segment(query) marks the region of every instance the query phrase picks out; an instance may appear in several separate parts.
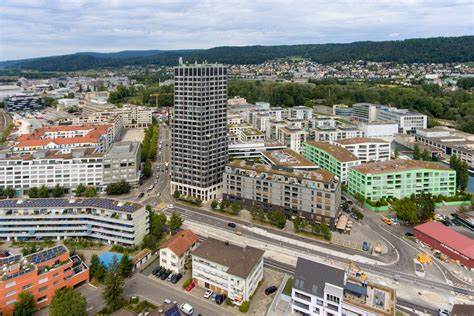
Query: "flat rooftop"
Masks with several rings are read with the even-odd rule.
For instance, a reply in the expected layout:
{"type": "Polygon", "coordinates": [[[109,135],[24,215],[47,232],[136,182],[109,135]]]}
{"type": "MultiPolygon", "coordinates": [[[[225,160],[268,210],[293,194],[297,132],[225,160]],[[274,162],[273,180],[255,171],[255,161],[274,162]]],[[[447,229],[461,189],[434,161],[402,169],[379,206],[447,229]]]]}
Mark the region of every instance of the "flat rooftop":
{"type": "Polygon", "coordinates": [[[296,152],[290,149],[283,149],[285,150],[280,150],[266,151],[261,154],[266,158],[273,164],[277,166],[292,167],[299,167],[316,168],[317,166],[296,152]]]}
{"type": "Polygon", "coordinates": [[[307,144],[314,147],[318,148],[324,151],[335,158],[336,159],[341,162],[345,162],[356,161],[360,159],[345,148],[334,145],[328,144],[330,143],[312,141],[308,141],[307,144]]]}
{"type": "Polygon", "coordinates": [[[241,160],[235,160],[226,165],[228,166],[245,170],[252,171],[258,174],[281,175],[285,177],[301,179],[324,182],[329,183],[336,181],[334,175],[330,172],[326,170],[322,169],[308,171],[298,170],[286,171],[274,169],[270,166],[263,164],[250,164],[245,161],[241,160]]]}
{"type": "Polygon", "coordinates": [[[396,291],[392,288],[369,282],[363,283],[355,278],[349,277],[344,288],[344,302],[353,306],[359,307],[372,312],[378,315],[394,315],[396,310],[396,291]]]}
{"type": "Polygon", "coordinates": [[[423,169],[427,170],[454,171],[451,169],[443,166],[434,162],[421,161],[413,160],[392,160],[388,161],[367,163],[352,167],[356,171],[366,174],[381,174],[394,172],[399,171],[399,172],[403,171],[412,170],[423,169]]]}
{"type": "Polygon", "coordinates": [[[242,247],[218,240],[213,238],[209,238],[204,241],[201,244],[197,249],[192,252],[193,255],[222,265],[228,267],[226,272],[233,275],[244,278],[246,279],[257,263],[263,258],[264,251],[250,246],[242,247]]]}
{"type": "Polygon", "coordinates": [[[336,143],[343,145],[363,144],[364,143],[377,143],[388,144],[390,143],[386,141],[381,139],[373,138],[362,137],[359,137],[355,138],[349,138],[337,140],[336,143]]]}
{"type": "Polygon", "coordinates": [[[37,159],[61,159],[84,158],[93,158],[102,157],[104,153],[95,153],[95,148],[78,148],[72,149],[70,153],[64,153],[60,150],[36,150],[34,154],[28,153],[18,152],[4,151],[0,152],[0,161],[5,160],[23,160],[25,161],[37,159]]]}
{"type": "Polygon", "coordinates": [[[59,208],[82,207],[88,208],[91,207],[100,208],[128,213],[132,213],[143,207],[141,204],[123,201],[104,198],[74,198],[70,199],[62,198],[37,198],[33,199],[12,199],[0,200],[0,209],[17,209],[40,208],[59,208]]]}

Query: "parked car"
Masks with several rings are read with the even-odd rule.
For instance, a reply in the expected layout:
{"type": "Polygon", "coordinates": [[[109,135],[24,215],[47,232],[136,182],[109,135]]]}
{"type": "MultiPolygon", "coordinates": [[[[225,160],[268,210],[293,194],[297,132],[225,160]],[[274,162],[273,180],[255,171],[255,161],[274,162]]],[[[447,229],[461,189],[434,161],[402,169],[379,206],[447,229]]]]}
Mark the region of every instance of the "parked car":
{"type": "Polygon", "coordinates": [[[441,316],[446,316],[450,315],[450,312],[448,310],[441,308],[438,311],[438,315],[441,316]]]}
{"type": "Polygon", "coordinates": [[[156,275],[162,268],[163,267],[159,266],[155,268],[152,272],[153,275],[156,275]]]}
{"type": "Polygon", "coordinates": [[[204,294],[204,298],[209,299],[213,293],[213,291],[209,290],[207,290],[204,294]]]}
{"type": "Polygon", "coordinates": [[[196,283],[192,282],[186,287],[186,291],[188,291],[188,292],[192,290],[195,286],[195,284],[196,283]]]}
{"type": "Polygon", "coordinates": [[[210,298],[212,302],[215,302],[215,298],[216,300],[217,293],[213,293],[210,298]]]}
{"type": "Polygon", "coordinates": [[[406,236],[404,237],[414,237],[414,234],[410,232],[406,232],[404,235],[406,236]]]}
{"type": "Polygon", "coordinates": [[[229,221],[228,226],[234,228],[236,227],[236,224],[231,222],[230,223],[229,221]]]}
{"type": "Polygon", "coordinates": [[[144,192],[141,192],[138,196],[138,198],[143,198],[144,196],[144,192]]]}
{"type": "Polygon", "coordinates": [[[169,204],[166,206],[170,209],[173,209],[174,207],[174,205],[173,204],[169,204]]]}
{"type": "Polygon", "coordinates": [[[236,233],[235,234],[239,236],[242,236],[242,232],[238,230],[234,232],[236,233]]]}
{"type": "Polygon", "coordinates": [[[171,282],[172,278],[174,277],[175,273],[170,273],[166,280],[169,282],[171,282]]]}
{"type": "Polygon", "coordinates": [[[193,313],[193,309],[191,305],[187,303],[184,303],[180,305],[180,309],[183,313],[187,315],[191,315],[193,313]]]}
{"type": "Polygon", "coordinates": [[[271,286],[267,288],[266,288],[264,292],[265,292],[265,295],[270,295],[277,291],[278,288],[275,286],[271,286]]]}
{"type": "Polygon", "coordinates": [[[171,273],[168,269],[166,272],[165,270],[165,274],[164,272],[160,277],[161,280],[166,280],[170,274],[171,273]]]}
{"type": "Polygon", "coordinates": [[[215,300],[216,304],[220,305],[221,304],[226,300],[227,296],[224,294],[220,294],[216,296],[215,300]]]}
{"type": "Polygon", "coordinates": [[[166,273],[166,269],[164,268],[163,268],[159,270],[156,275],[157,278],[161,278],[162,275],[166,273]]]}
{"type": "Polygon", "coordinates": [[[182,274],[178,273],[179,274],[174,274],[173,278],[171,279],[171,283],[175,284],[182,278],[182,274]]]}
{"type": "Polygon", "coordinates": [[[367,241],[364,241],[362,247],[363,251],[369,251],[369,245],[367,241]]]}
{"type": "Polygon", "coordinates": [[[461,224],[462,223],[458,220],[460,219],[454,218],[453,217],[452,222],[453,224],[457,226],[460,226],[461,224]]]}

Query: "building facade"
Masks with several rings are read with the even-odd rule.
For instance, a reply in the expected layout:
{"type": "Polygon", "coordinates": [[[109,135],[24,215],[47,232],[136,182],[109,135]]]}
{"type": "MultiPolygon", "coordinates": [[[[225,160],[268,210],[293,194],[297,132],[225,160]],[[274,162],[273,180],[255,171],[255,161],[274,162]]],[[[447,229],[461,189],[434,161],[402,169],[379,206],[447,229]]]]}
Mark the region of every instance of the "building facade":
{"type": "Polygon", "coordinates": [[[398,109],[393,107],[383,106],[377,110],[377,120],[385,122],[392,122],[398,124],[398,133],[410,134],[415,133],[417,129],[425,129],[427,126],[427,115],[422,114],[417,112],[410,111],[406,109],[398,109]]]}
{"type": "Polygon", "coordinates": [[[356,127],[349,125],[339,125],[334,127],[330,126],[321,126],[313,128],[309,131],[309,136],[308,140],[312,141],[323,142],[329,142],[331,143],[338,140],[343,139],[359,137],[364,137],[364,132],[356,127]]]}
{"type": "Polygon", "coordinates": [[[212,238],[208,238],[195,250],[192,253],[192,277],[197,286],[212,290],[213,292],[226,294],[234,304],[241,305],[243,301],[248,301],[250,297],[256,290],[259,282],[263,279],[263,257],[264,251],[250,246],[241,247],[212,238]]]}
{"type": "Polygon", "coordinates": [[[349,172],[348,187],[348,192],[353,195],[360,194],[364,199],[379,200],[383,198],[387,199],[392,197],[397,198],[409,197],[413,194],[429,193],[435,195],[454,196],[456,193],[456,171],[442,166],[434,162],[419,161],[413,160],[391,160],[389,161],[369,163],[351,168],[349,172]]]}
{"type": "Polygon", "coordinates": [[[293,169],[279,170],[263,164],[253,164],[240,161],[233,161],[226,166],[224,177],[223,199],[237,202],[247,207],[258,207],[268,212],[281,211],[289,218],[300,217],[312,221],[327,224],[333,231],[335,228],[335,222],[339,214],[339,210],[341,191],[341,183],[330,172],[323,170],[305,171],[293,169]]]}
{"type": "Polygon", "coordinates": [[[391,143],[395,138],[395,136],[398,132],[398,123],[384,122],[373,122],[371,123],[363,123],[359,124],[358,128],[363,131],[363,136],[360,137],[375,138],[382,139],[391,143]]]}
{"type": "Polygon", "coordinates": [[[31,293],[34,297],[35,309],[40,309],[50,304],[56,291],[65,287],[74,287],[89,280],[89,269],[79,256],[70,256],[69,251],[63,244],[55,247],[46,249],[27,256],[17,255],[11,255],[6,257],[0,258],[0,263],[3,268],[0,272],[0,313],[5,316],[13,315],[13,311],[14,303],[20,301],[19,294],[24,291],[31,293]]]}
{"type": "Polygon", "coordinates": [[[350,138],[336,141],[333,143],[337,146],[343,147],[352,153],[360,159],[362,163],[365,163],[375,161],[383,161],[390,160],[391,150],[391,143],[381,139],[371,138],[350,138]]]}
{"type": "Polygon", "coordinates": [[[353,112],[352,115],[352,119],[356,121],[370,123],[376,120],[377,114],[377,108],[381,106],[377,104],[365,103],[355,103],[357,104],[353,104],[352,108],[353,112]]]}
{"type": "Polygon", "coordinates": [[[199,198],[204,202],[218,198],[222,184],[222,176],[228,155],[227,122],[227,69],[224,65],[212,64],[182,64],[174,69],[175,88],[174,95],[175,102],[171,122],[171,193],[178,191],[182,194],[199,198]]]}
{"type": "Polygon", "coordinates": [[[95,198],[84,199],[80,198],[67,199],[63,198],[39,198],[26,200],[18,199],[0,201],[0,220],[3,224],[0,228],[0,240],[19,240],[48,238],[58,240],[78,237],[96,240],[110,244],[120,244],[130,246],[139,245],[148,232],[149,216],[143,205],[109,199],[95,198]]]}
{"type": "Polygon", "coordinates": [[[140,176],[140,170],[141,156],[140,143],[136,142],[126,141],[124,142],[119,142],[113,143],[109,150],[103,155],[103,183],[108,184],[124,180],[133,186],[138,184],[140,176]]]}
{"type": "Polygon", "coordinates": [[[14,96],[8,97],[4,99],[5,110],[8,112],[22,112],[39,111],[45,108],[45,102],[43,98],[37,96],[29,95],[16,95],[14,96]]]}
{"type": "Polygon", "coordinates": [[[184,274],[185,270],[185,266],[191,258],[191,252],[197,248],[199,240],[198,236],[194,234],[191,230],[181,230],[174,235],[169,239],[160,247],[159,254],[159,265],[177,274],[178,273],[184,274]]]}
{"type": "Polygon", "coordinates": [[[361,164],[361,160],[347,149],[323,142],[314,142],[310,141],[303,144],[301,153],[305,158],[319,166],[319,167],[328,171],[337,176],[341,182],[346,183],[348,178],[349,170],[353,167],[361,164]]]}

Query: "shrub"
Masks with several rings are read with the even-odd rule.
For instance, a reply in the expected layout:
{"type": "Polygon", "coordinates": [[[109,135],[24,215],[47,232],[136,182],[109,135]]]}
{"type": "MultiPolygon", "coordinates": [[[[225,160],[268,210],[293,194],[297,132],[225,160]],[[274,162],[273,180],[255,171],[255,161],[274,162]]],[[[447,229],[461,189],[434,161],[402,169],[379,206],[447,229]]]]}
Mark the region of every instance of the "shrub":
{"type": "Polygon", "coordinates": [[[248,312],[248,311],[250,307],[250,303],[248,301],[244,301],[239,307],[239,311],[242,313],[244,313],[248,312]]]}
{"type": "Polygon", "coordinates": [[[192,281],[192,276],[191,276],[183,283],[182,288],[185,289],[192,281]]]}

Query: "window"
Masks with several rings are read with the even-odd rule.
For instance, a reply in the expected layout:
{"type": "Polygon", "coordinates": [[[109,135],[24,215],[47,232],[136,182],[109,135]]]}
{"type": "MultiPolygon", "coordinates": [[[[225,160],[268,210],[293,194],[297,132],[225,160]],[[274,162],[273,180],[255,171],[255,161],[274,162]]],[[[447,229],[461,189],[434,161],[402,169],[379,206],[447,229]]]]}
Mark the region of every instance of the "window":
{"type": "Polygon", "coordinates": [[[46,302],[48,298],[47,297],[47,296],[43,296],[39,298],[38,297],[37,302],[38,304],[44,302],[45,300],[46,302]]]}
{"type": "Polygon", "coordinates": [[[28,289],[32,287],[32,284],[26,284],[28,285],[24,285],[22,288],[22,290],[24,290],[28,289]]]}
{"type": "Polygon", "coordinates": [[[42,284],[48,281],[48,278],[46,278],[48,277],[44,278],[38,281],[38,284],[42,284]]]}
{"type": "Polygon", "coordinates": [[[10,305],[16,302],[16,298],[14,298],[6,302],[6,305],[10,305]]]}
{"type": "Polygon", "coordinates": [[[16,285],[16,281],[12,281],[14,282],[7,283],[5,287],[5,288],[9,288],[16,285]]]}
{"type": "Polygon", "coordinates": [[[47,284],[46,286],[40,287],[38,290],[38,292],[40,292],[44,291],[48,289],[48,288],[47,284]]]}
{"type": "Polygon", "coordinates": [[[16,294],[16,290],[11,290],[13,291],[7,292],[8,293],[4,296],[7,297],[8,297],[16,294]]]}

